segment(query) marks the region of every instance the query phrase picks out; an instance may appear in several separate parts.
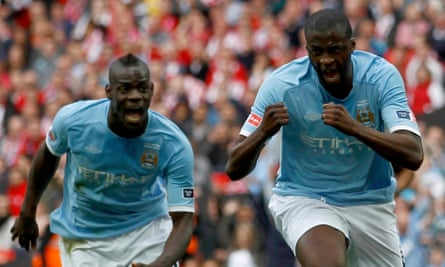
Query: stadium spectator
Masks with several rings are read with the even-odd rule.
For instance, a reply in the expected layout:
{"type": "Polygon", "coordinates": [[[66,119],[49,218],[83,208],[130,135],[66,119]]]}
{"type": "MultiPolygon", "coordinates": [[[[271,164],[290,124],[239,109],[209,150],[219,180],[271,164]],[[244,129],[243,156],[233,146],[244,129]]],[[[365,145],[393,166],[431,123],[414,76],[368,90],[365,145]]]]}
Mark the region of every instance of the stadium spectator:
{"type": "Polygon", "coordinates": [[[431,80],[439,85],[443,85],[444,79],[444,73],[442,66],[435,53],[431,48],[427,42],[425,36],[420,35],[416,35],[412,37],[415,44],[413,55],[409,59],[406,66],[405,79],[406,77],[406,86],[408,87],[417,86],[418,82],[416,73],[420,66],[424,65],[430,70],[431,74],[431,80]]]}
{"type": "Polygon", "coordinates": [[[432,26],[431,30],[427,36],[428,39],[431,46],[437,54],[439,58],[443,65],[445,65],[445,16],[444,12],[445,8],[443,5],[437,9],[435,14],[436,14],[432,19],[433,26],[432,26]]]}
{"type": "Polygon", "coordinates": [[[429,67],[422,63],[418,68],[415,74],[416,76],[416,84],[410,87],[407,87],[407,94],[409,102],[413,112],[417,115],[422,115],[427,113],[431,113],[440,109],[445,106],[445,91],[442,84],[432,79],[432,73],[429,67]]]}

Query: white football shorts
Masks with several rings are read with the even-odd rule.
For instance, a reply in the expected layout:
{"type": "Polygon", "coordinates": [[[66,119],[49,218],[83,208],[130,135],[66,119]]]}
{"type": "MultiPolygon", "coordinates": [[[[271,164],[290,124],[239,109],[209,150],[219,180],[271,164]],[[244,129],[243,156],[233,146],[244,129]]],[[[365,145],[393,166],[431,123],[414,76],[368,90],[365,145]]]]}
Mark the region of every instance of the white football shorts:
{"type": "Polygon", "coordinates": [[[350,206],[342,207],[330,205],[321,200],[298,196],[280,196],[275,194],[270,198],[269,207],[276,227],[281,233],[289,247],[295,252],[296,244],[303,234],[312,228],[319,225],[328,225],[342,232],[349,241],[349,247],[347,251],[347,266],[362,267],[400,267],[404,266],[403,254],[402,255],[398,231],[396,225],[396,216],[394,212],[395,202],[385,203],[385,204],[350,206]]]}
{"type": "MultiPolygon", "coordinates": [[[[63,267],[101,267],[105,266],[122,267],[129,267],[133,263],[141,263],[148,264],[155,260],[162,252],[167,238],[172,230],[172,220],[168,217],[164,217],[156,220],[147,225],[126,234],[111,238],[95,240],[73,240],[65,238],[60,238],[59,243],[61,259],[63,267]]],[[[178,263],[172,267],[179,266],[178,263]]]]}

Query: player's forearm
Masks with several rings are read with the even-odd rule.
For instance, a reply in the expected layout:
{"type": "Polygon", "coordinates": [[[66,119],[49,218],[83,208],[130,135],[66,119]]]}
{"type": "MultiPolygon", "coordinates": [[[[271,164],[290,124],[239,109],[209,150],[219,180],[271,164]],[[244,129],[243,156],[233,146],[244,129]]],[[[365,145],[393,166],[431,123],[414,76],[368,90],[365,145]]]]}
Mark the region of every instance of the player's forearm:
{"type": "Polygon", "coordinates": [[[179,260],[184,254],[191,239],[193,232],[193,213],[185,212],[176,214],[172,214],[173,224],[173,229],[168,238],[165,245],[164,249],[162,253],[150,266],[173,266],[175,262],[179,260]]]}
{"type": "Polygon", "coordinates": [[[397,180],[397,185],[396,194],[397,196],[400,192],[409,187],[414,179],[415,175],[415,172],[411,170],[409,170],[405,168],[399,168],[401,169],[394,173],[397,180]]]}
{"type": "Polygon", "coordinates": [[[26,216],[35,217],[35,215],[38,203],[49,182],[53,176],[57,168],[60,158],[55,156],[51,154],[47,148],[45,143],[42,143],[34,159],[33,160],[28,180],[27,189],[24,201],[22,206],[21,213],[26,216]]]}
{"type": "Polygon", "coordinates": [[[357,132],[356,130],[355,136],[387,160],[401,167],[413,170],[417,170],[423,161],[423,152],[422,143],[419,137],[406,131],[402,131],[391,134],[383,133],[367,127],[361,126],[357,132]]]}
{"type": "Polygon", "coordinates": [[[253,170],[256,164],[259,155],[261,151],[264,146],[267,137],[263,135],[258,131],[255,131],[252,135],[238,143],[230,149],[229,154],[229,158],[225,166],[225,170],[231,180],[238,180],[244,177],[253,170]]]}

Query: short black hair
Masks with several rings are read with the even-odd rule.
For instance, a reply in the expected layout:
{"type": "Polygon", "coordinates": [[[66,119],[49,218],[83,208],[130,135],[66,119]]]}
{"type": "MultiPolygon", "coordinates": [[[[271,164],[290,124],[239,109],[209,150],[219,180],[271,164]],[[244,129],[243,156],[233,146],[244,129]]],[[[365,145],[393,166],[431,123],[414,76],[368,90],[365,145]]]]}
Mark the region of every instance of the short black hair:
{"type": "Polygon", "coordinates": [[[110,79],[115,76],[120,69],[127,67],[140,67],[146,69],[146,70],[149,76],[150,72],[148,67],[146,63],[138,57],[131,53],[129,53],[124,56],[118,58],[112,62],[109,68],[109,77],[110,79]]]}
{"type": "Polygon", "coordinates": [[[304,32],[306,40],[310,34],[314,32],[320,32],[335,31],[333,32],[344,34],[346,38],[352,38],[352,28],[349,20],[347,16],[341,10],[337,9],[322,9],[312,14],[307,20],[305,24],[304,32]]]}

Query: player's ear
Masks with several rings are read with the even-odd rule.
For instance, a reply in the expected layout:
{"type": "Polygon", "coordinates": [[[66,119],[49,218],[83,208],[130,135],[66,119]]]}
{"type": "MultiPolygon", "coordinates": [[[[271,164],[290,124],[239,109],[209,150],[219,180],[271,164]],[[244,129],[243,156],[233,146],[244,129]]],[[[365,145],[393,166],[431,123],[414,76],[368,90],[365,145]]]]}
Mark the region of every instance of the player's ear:
{"type": "Polygon", "coordinates": [[[351,38],[350,41],[351,51],[355,49],[356,45],[356,39],[355,38],[351,38]]]}
{"type": "Polygon", "coordinates": [[[107,98],[111,99],[111,88],[109,84],[106,84],[105,87],[105,91],[107,98]]]}

